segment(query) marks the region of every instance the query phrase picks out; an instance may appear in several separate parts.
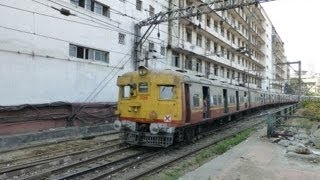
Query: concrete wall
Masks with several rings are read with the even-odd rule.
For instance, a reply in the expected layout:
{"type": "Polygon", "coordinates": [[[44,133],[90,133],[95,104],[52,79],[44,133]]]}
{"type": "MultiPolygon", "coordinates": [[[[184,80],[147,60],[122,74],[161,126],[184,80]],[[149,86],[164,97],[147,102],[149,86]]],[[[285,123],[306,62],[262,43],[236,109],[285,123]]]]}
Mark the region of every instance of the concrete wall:
{"type": "MultiPolygon", "coordinates": [[[[132,48],[134,40],[134,24],[148,17],[149,1],[143,1],[142,11],[136,10],[135,2],[130,1],[100,0],[100,2],[110,7],[110,18],[95,13],[91,11],[75,5],[71,4],[69,0],[40,0],[36,1],[26,0],[22,1],[18,0],[2,0],[0,8],[0,55],[1,59],[0,74],[0,105],[15,105],[28,103],[37,104],[58,101],[81,102],[85,102],[93,90],[97,88],[101,81],[107,86],[94,98],[90,98],[90,102],[95,102],[116,101],[117,97],[117,93],[116,80],[117,76],[125,72],[133,70],[132,53],[132,48]],[[109,63],[95,61],[76,58],[69,56],[69,44],[73,44],[103,51],[109,52],[110,56],[109,63]],[[51,7],[59,9],[64,8],[69,10],[74,16],[64,16],[51,7]],[[121,32],[126,36],[124,45],[118,43],[118,33],[121,32]]],[[[159,12],[164,5],[152,1],[155,8],[155,13],[159,12]]]]}

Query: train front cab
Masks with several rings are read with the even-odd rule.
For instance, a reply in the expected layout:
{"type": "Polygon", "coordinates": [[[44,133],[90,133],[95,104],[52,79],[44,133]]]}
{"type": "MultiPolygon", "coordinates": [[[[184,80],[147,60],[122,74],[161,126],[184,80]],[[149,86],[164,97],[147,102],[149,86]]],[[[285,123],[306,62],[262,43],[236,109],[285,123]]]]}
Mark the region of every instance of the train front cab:
{"type": "Polygon", "coordinates": [[[166,147],[172,144],[175,130],[174,129],[183,125],[182,100],[182,88],[181,77],[176,74],[166,73],[148,70],[144,67],[139,67],[139,71],[125,74],[119,77],[117,83],[119,87],[119,96],[117,113],[119,118],[114,124],[115,129],[122,131],[124,142],[131,144],[156,147],[166,147]]]}

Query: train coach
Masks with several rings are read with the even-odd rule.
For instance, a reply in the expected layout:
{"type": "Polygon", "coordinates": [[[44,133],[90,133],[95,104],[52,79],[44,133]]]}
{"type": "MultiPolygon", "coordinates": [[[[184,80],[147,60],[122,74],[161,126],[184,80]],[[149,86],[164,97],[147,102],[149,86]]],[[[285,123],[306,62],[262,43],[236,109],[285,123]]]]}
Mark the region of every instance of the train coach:
{"type": "Polygon", "coordinates": [[[119,97],[117,111],[118,119],[114,123],[114,128],[121,131],[123,142],[130,144],[155,147],[167,147],[171,145],[175,142],[184,141],[190,141],[199,134],[207,130],[214,122],[221,121],[227,121],[251,110],[262,106],[297,102],[297,96],[293,96],[281,94],[274,94],[239,86],[236,86],[189,75],[171,70],[150,70],[145,67],[141,66],[138,71],[126,73],[118,77],[117,84],[119,87],[119,97]]]}

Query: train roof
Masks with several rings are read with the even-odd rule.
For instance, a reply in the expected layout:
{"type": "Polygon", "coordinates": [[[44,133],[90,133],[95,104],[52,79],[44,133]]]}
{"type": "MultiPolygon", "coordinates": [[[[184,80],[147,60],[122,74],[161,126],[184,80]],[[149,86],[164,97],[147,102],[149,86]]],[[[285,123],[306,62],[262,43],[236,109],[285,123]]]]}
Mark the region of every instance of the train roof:
{"type": "MultiPolygon", "coordinates": [[[[228,83],[224,83],[220,81],[210,79],[206,79],[206,78],[188,74],[184,72],[176,71],[175,71],[171,69],[150,69],[143,66],[140,66],[137,71],[130,72],[124,73],[121,77],[135,76],[139,76],[139,71],[144,70],[149,74],[158,77],[162,75],[172,76],[172,78],[178,79],[182,82],[193,83],[208,85],[213,85],[215,86],[228,88],[242,90],[244,91],[249,89],[246,87],[238,86],[231,84],[228,83]]],[[[264,92],[265,91],[250,88],[250,91],[264,92]]],[[[269,94],[277,94],[275,93],[270,93],[269,91],[269,94]]]]}

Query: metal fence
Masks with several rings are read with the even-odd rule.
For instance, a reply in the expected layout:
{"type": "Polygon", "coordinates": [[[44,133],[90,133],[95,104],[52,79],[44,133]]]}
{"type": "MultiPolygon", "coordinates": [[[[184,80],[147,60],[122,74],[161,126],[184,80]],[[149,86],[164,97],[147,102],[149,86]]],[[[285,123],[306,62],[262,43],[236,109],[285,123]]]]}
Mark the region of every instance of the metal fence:
{"type": "Polygon", "coordinates": [[[271,137],[276,136],[277,132],[285,127],[285,121],[289,118],[294,116],[291,116],[295,113],[298,108],[299,105],[297,104],[293,104],[283,107],[282,107],[274,111],[268,113],[266,121],[267,125],[267,137],[271,137]]]}

